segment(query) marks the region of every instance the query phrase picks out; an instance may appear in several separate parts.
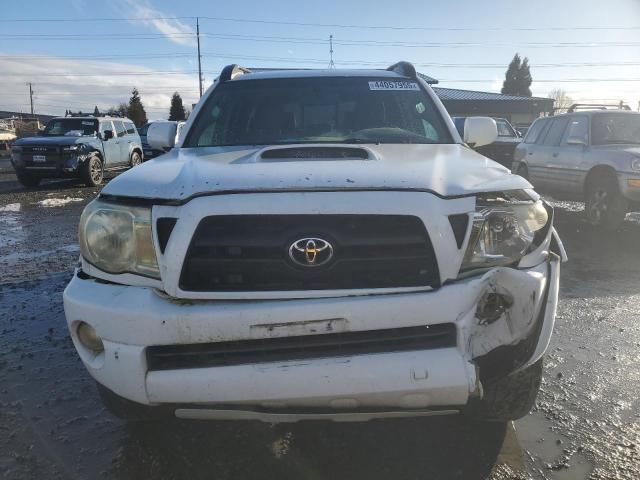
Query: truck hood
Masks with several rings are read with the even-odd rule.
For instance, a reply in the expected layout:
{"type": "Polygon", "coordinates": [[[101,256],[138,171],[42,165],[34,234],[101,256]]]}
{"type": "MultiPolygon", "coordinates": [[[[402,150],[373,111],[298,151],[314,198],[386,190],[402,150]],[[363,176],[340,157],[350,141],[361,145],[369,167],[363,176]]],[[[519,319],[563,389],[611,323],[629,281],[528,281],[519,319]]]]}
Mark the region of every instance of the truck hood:
{"type": "MultiPolygon", "coordinates": [[[[230,192],[244,192],[294,190],[416,190],[429,191],[441,196],[459,196],[482,192],[532,188],[530,184],[520,176],[512,175],[507,169],[460,144],[430,145],[341,145],[321,145],[321,147],[351,147],[366,150],[369,159],[264,159],[261,154],[273,148],[221,147],[178,148],[126,172],[110,182],[102,191],[104,195],[180,201],[196,195],[230,192]]],[[[311,145],[286,146],[304,148],[311,145]]]]}
{"type": "Polygon", "coordinates": [[[81,136],[37,136],[35,137],[26,137],[18,139],[13,145],[22,146],[65,146],[84,143],[89,139],[95,139],[95,137],[81,136]]]}

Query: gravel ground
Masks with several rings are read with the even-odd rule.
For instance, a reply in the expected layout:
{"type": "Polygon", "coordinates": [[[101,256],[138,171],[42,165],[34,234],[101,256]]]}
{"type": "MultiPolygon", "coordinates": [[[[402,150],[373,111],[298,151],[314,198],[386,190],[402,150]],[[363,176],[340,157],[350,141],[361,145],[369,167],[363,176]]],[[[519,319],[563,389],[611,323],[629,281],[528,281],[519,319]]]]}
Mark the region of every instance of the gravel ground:
{"type": "Polygon", "coordinates": [[[516,424],[471,425],[455,417],[378,421],[362,424],[307,423],[275,426],[253,423],[171,421],[134,427],[110,416],[101,406],[93,383],[80,362],[67,335],[60,296],[78,259],[77,222],[83,206],[99,192],[69,181],[49,182],[29,192],[18,185],[13,175],[0,173],[0,410],[0,479],[52,478],[69,479],[241,478],[458,479],[640,479],[640,417],[637,393],[640,389],[640,328],[637,319],[640,302],[640,221],[631,214],[620,233],[607,234],[593,230],[583,222],[580,203],[556,202],[556,223],[571,258],[563,267],[558,321],[547,361],[545,377],[535,410],[516,424]]]}

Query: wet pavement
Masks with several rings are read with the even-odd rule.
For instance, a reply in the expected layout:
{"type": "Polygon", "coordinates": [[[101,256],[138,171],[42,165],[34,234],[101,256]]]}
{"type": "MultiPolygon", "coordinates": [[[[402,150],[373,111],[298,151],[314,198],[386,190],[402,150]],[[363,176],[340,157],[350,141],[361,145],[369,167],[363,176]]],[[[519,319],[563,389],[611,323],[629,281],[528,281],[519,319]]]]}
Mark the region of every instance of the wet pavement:
{"type": "Polygon", "coordinates": [[[362,424],[306,423],[274,426],[251,422],[193,422],[176,420],[144,425],[130,425],[109,415],[101,405],[93,383],[78,358],[66,332],[61,294],[78,259],[77,224],[82,208],[98,192],[68,181],[48,183],[29,192],[18,185],[14,176],[0,173],[0,479],[58,478],[63,479],[201,479],[271,478],[290,479],[419,479],[636,479],[640,477],[640,330],[638,315],[640,304],[640,216],[632,215],[616,235],[595,231],[583,222],[580,203],[556,202],[556,223],[571,259],[563,267],[558,321],[547,359],[545,377],[535,410],[516,424],[473,424],[456,417],[374,421],[362,424]]]}

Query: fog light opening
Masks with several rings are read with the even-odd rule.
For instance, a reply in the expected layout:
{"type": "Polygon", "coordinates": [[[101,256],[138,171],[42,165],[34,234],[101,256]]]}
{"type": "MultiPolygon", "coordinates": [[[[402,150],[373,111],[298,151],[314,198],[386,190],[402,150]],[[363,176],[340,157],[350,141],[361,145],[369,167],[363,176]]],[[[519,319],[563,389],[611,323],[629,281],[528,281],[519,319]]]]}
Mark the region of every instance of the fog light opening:
{"type": "Polygon", "coordinates": [[[90,350],[96,354],[98,354],[104,351],[104,347],[103,343],[101,339],[97,334],[94,328],[85,322],[80,322],[77,327],[77,336],[81,344],[86,348],[90,350]]]}
{"type": "Polygon", "coordinates": [[[513,304],[513,300],[506,295],[495,292],[487,292],[482,296],[477,305],[476,314],[480,324],[491,324],[498,320],[513,304]]]}

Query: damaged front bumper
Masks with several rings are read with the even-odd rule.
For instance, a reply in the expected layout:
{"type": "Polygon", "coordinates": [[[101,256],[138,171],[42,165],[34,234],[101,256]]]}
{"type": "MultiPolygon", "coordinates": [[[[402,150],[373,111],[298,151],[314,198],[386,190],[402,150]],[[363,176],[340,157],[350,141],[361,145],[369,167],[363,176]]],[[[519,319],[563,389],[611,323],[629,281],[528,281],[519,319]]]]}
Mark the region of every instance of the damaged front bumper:
{"type": "Polygon", "coordinates": [[[560,259],[551,252],[545,262],[528,269],[495,268],[479,276],[449,283],[434,291],[348,297],[242,301],[177,301],[151,288],[109,284],[78,273],[64,292],[65,311],[72,339],[87,369],[96,380],[121,397],[146,405],[172,405],[179,416],[191,418],[283,419],[326,418],[346,420],[455,412],[482,394],[482,380],[530,366],[543,355],[549,343],[557,305],[560,259]],[[433,326],[443,324],[455,324],[455,344],[441,348],[395,351],[393,347],[359,354],[283,359],[197,368],[150,368],[148,353],[150,346],[212,345],[253,340],[315,335],[330,332],[361,332],[402,327],[433,326]],[[93,326],[105,347],[97,356],[78,341],[77,328],[81,321],[93,326]]]}

